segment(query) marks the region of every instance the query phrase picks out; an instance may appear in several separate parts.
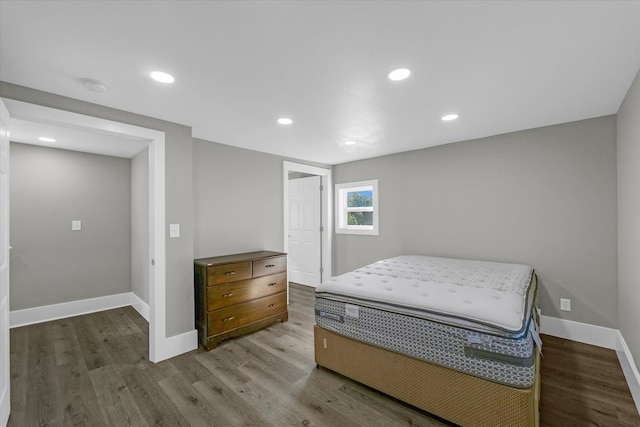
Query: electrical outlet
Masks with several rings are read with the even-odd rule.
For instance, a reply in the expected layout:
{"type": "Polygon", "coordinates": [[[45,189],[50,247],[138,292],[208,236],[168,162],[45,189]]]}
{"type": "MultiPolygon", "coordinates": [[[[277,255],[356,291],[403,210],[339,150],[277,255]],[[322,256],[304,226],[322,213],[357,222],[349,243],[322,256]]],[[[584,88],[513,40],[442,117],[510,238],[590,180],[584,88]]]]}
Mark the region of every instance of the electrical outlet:
{"type": "Polygon", "coordinates": [[[180,225],[178,224],[170,224],[169,231],[170,231],[169,236],[171,238],[179,238],[180,236],[180,225]]]}
{"type": "Polygon", "coordinates": [[[561,298],[560,301],[560,309],[563,311],[571,311],[571,300],[569,299],[561,298]]]}
{"type": "Polygon", "coordinates": [[[72,231],[81,231],[82,227],[81,222],[81,220],[72,220],[72,231]]]}

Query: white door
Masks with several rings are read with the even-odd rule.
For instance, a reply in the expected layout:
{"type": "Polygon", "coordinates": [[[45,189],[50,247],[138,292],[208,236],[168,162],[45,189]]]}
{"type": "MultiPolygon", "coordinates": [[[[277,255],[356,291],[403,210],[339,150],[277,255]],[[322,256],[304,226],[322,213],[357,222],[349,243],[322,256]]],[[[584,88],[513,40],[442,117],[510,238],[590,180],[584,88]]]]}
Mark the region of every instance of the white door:
{"type": "Polygon", "coordinates": [[[9,219],[9,137],[8,130],[9,114],[4,104],[0,99],[0,426],[6,426],[10,411],[10,378],[9,359],[10,355],[9,344],[9,219]]]}
{"type": "Polygon", "coordinates": [[[288,255],[289,281],[315,287],[321,283],[321,255],[322,251],[321,242],[321,176],[313,176],[306,178],[289,180],[289,251],[288,255]]]}

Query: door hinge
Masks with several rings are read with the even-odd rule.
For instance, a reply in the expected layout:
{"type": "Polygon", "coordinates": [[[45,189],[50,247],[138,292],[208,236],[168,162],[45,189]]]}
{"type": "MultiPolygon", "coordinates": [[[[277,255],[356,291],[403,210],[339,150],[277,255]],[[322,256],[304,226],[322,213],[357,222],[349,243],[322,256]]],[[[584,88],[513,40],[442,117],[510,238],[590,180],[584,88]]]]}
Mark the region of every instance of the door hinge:
{"type": "Polygon", "coordinates": [[[155,266],[155,260],[153,259],[151,259],[151,265],[154,266],[155,266]]]}
{"type": "Polygon", "coordinates": [[[324,231],[324,227],[322,226],[321,225],[319,231],[322,232],[324,231]]]}
{"type": "Polygon", "coordinates": [[[323,185],[320,185],[320,191],[323,191],[324,188],[323,185]]]}
{"type": "Polygon", "coordinates": [[[324,270],[321,266],[320,269],[320,273],[323,273],[324,270]]]}

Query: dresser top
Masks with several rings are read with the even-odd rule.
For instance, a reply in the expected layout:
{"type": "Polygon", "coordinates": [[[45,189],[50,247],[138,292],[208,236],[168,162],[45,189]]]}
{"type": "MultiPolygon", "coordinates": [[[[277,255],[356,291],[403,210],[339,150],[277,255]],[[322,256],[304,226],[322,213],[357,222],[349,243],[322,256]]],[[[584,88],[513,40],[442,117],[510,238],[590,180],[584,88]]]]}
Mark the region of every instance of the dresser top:
{"type": "Polygon", "coordinates": [[[246,253],[236,254],[205,258],[195,259],[194,262],[197,265],[203,266],[218,265],[245,261],[256,260],[286,255],[286,253],[270,251],[257,251],[246,253]]]}

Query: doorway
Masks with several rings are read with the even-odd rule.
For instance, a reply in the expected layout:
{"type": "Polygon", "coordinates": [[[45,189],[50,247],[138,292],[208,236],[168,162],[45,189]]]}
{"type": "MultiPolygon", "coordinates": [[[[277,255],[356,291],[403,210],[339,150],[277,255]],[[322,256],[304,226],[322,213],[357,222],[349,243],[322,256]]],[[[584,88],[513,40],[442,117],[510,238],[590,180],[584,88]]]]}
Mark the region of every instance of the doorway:
{"type": "Polygon", "coordinates": [[[284,250],[289,256],[289,280],[309,286],[316,287],[325,280],[331,278],[332,206],[332,184],[331,169],[328,169],[285,161],[283,165],[283,184],[284,250]]]}
{"type": "MultiPolygon", "coordinates": [[[[3,100],[9,105],[9,114],[13,116],[13,111],[18,111],[20,115],[34,114],[40,117],[39,121],[47,124],[69,129],[82,130],[97,134],[118,136],[126,139],[142,141],[148,146],[148,193],[149,201],[148,216],[149,222],[148,245],[148,255],[149,311],[146,317],[149,322],[149,359],[155,363],[170,357],[165,331],[165,169],[165,136],[164,132],[154,130],[56,109],[14,100],[7,99],[3,100]]],[[[33,115],[30,120],[37,121],[33,115]]]]}
{"type": "Polygon", "coordinates": [[[289,243],[288,257],[289,281],[308,286],[316,287],[322,282],[322,235],[324,231],[322,225],[322,195],[323,187],[321,183],[321,177],[316,175],[297,177],[289,175],[289,231],[288,235],[289,243]]]}

